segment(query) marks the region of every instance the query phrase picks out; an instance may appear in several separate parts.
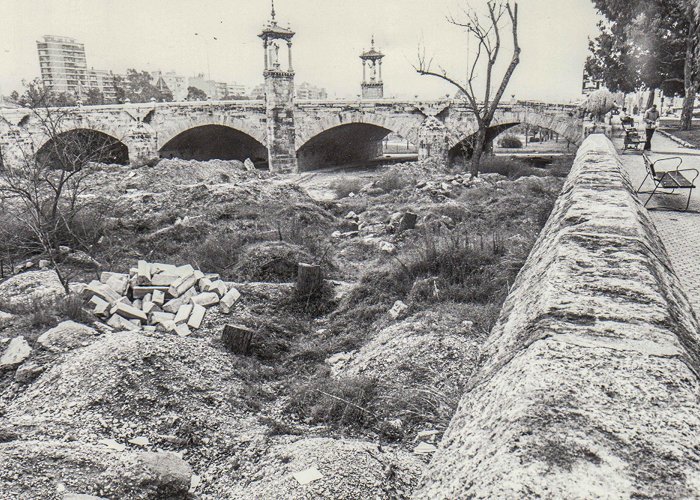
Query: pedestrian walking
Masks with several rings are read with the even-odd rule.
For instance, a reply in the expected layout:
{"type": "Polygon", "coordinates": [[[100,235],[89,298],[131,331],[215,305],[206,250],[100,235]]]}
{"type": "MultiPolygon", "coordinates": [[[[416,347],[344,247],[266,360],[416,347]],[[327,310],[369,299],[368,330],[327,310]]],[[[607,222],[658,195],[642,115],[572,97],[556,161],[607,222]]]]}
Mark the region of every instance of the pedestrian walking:
{"type": "Polygon", "coordinates": [[[657,127],[657,123],[660,115],[657,109],[657,105],[655,103],[652,107],[647,110],[644,116],[644,120],[646,125],[646,142],[644,148],[645,151],[651,151],[651,141],[657,127]]]}

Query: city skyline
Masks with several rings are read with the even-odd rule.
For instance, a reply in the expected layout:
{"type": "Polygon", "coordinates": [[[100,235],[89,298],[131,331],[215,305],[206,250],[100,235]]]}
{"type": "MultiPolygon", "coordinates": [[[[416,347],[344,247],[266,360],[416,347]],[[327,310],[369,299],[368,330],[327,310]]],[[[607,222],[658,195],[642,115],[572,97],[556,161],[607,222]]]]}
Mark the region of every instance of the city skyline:
{"type": "MultiPolygon", "coordinates": [[[[7,94],[20,88],[20,82],[39,76],[35,52],[35,42],[46,34],[72,36],[85,44],[89,67],[106,68],[121,74],[128,68],[150,71],[173,71],[184,75],[211,74],[211,80],[241,83],[252,88],[262,80],[263,49],[256,35],[269,16],[269,2],[245,0],[230,2],[212,0],[210,9],[178,14],[188,3],[181,0],[167,2],[152,0],[137,8],[147,12],[127,21],[130,10],[138,5],[131,0],[122,1],[116,8],[107,1],[73,0],[59,4],[42,0],[2,0],[9,4],[9,29],[0,34],[0,42],[5,48],[0,55],[0,92],[7,94]],[[45,13],[38,19],[27,19],[28,7],[45,13]],[[99,18],[104,29],[95,30],[93,20],[99,18]],[[160,24],[151,23],[157,18],[160,24]]],[[[426,10],[423,2],[384,1],[376,4],[361,0],[352,6],[333,0],[319,4],[310,0],[277,1],[277,15],[281,25],[289,22],[297,33],[294,46],[296,77],[327,89],[330,97],[354,97],[359,94],[362,75],[361,52],[369,48],[371,35],[376,36],[376,46],[386,54],[384,70],[385,96],[438,98],[453,91],[443,83],[417,75],[412,67],[419,42],[451,72],[458,75],[463,66],[466,44],[460,30],[447,24],[445,14],[457,12],[458,1],[437,0],[426,10]],[[358,25],[343,41],[336,35],[341,26],[358,25]],[[373,11],[374,16],[357,15],[373,11]]],[[[563,0],[555,6],[543,0],[521,0],[521,42],[524,56],[508,90],[518,98],[569,101],[580,97],[582,68],[587,52],[587,37],[595,33],[598,16],[591,5],[573,0],[563,0]],[[571,44],[559,44],[554,41],[565,34],[570,37],[571,44]]]]}

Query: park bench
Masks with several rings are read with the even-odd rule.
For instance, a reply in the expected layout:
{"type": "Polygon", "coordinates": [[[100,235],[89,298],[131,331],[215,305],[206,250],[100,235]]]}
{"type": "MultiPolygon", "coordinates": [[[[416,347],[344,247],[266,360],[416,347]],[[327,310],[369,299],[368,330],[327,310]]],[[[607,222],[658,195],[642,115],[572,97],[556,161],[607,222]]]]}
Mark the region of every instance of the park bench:
{"type": "Polygon", "coordinates": [[[662,158],[652,161],[645,152],[642,155],[646,171],[646,175],[636,192],[638,194],[650,194],[644,205],[645,207],[655,194],[674,194],[676,189],[688,189],[689,193],[684,211],[688,209],[692,192],[695,187],[694,183],[699,174],[698,170],[690,168],[686,169],[679,169],[683,161],[681,157],[670,157],[662,158]],[[659,163],[669,161],[678,162],[673,169],[664,171],[658,171],[655,166],[659,163]],[[654,187],[652,191],[641,191],[642,188],[648,177],[654,183],[654,187]],[[689,173],[693,171],[695,175],[691,178],[685,176],[684,173],[689,173]],[[670,192],[658,191],[659,189],[664,190],[671,190],[670,192]]]}

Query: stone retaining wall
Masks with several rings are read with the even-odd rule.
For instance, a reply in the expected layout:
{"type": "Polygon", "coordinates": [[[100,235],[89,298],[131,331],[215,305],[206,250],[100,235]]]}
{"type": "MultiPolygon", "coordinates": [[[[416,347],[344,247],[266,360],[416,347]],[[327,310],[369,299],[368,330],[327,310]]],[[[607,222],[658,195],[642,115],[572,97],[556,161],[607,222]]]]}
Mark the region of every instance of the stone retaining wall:
{"type": "Polygon", "coordinates": [[[646,210],[639,204],[609,140],[600,134],[586,138],[551,216],[512,289],[500,317],[485,346],[480,364],[414,498],[628,498],[633,497],[700,498],[700,346],[697,322],[646,210]]]}

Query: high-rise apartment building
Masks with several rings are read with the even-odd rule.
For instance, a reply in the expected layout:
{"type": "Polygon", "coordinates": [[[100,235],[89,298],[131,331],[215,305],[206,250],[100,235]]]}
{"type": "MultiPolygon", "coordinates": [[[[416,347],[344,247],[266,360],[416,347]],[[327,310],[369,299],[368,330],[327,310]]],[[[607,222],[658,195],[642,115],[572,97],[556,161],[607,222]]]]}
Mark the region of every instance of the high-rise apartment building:
{"type": "Polygon", "coordinates": [[[42,80],[46,88],[55,93],[65,93],[78,94],[80,88],[88,86],[88,74],[84,46],[73,38],[45,35],[42,41],[37,41],[37,46],[42,80]]]}

